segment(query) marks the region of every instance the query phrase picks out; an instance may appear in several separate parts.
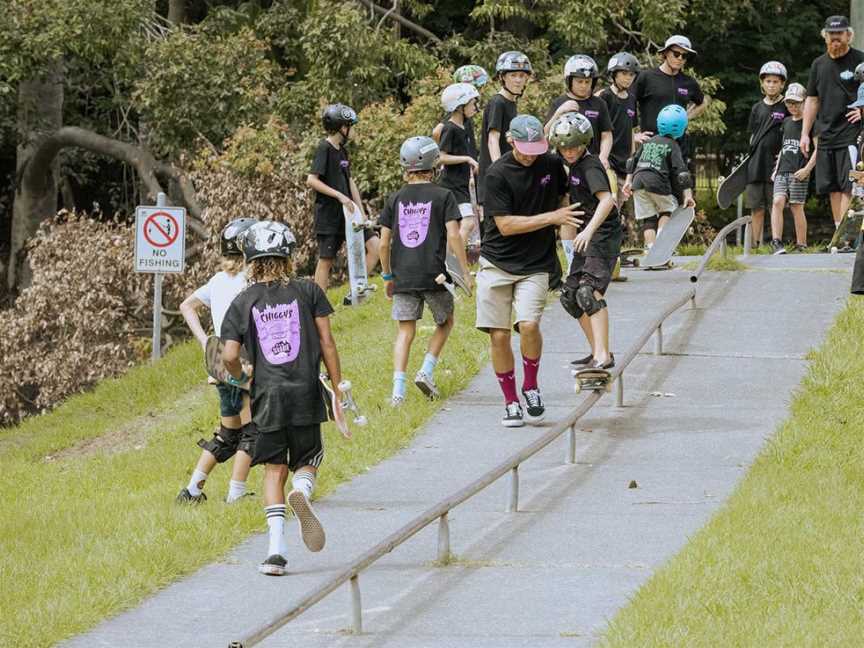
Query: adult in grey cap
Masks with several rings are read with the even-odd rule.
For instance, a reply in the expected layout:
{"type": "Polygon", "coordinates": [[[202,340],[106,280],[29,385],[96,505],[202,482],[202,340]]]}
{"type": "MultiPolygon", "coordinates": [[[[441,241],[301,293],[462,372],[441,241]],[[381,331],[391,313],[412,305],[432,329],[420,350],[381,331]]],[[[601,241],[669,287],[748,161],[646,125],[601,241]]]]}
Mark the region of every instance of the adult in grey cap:
{"type": "MultiPolygon", "coordinates": [[[[689,39],[681,35],[671,35],[659,52],[663,62],[656,68],[641,72],[637,78],[633,90],[638,106],[640,131],[639,140],[644,141],[657,131],[657,116],[664,107],[671,104],[676,104],[686,108],[689,123],[703,113],[710,103],[710,98],[704,95],[697,81],[683,71],[688,59],[696,55],[689,39]]],[[[690,164],[691,152],[689,138],[686,134],[678,141],[686,164],[690,164]]]]}
{"type": "Polygon", "coordinates": [[[545,413],[537,379],[542,346],[540,322],[549,291],[560,285],[562,273],[556,251],[556,228],[565,225],[574,227],[579,224],[577,206],[566,206],[567,176],[560,159],[549,152],[542,123],[532,115],[517,115],[510,121],[507,139],[513,148],[492,164],[487,173],[481,253],[476,279],[477,293],[477,328],[490,334],[492,364],[504,396],[506,412],[501,424],[507,427],[524,426],[523,412],[516,388],[514,358],[511,346],[511,325],[519,333],[524,372],[522,392],[527,408],[528,422],[541,422],[545,413]],[[512,314],[515,310],[515,327],[512,314]]]}
{"type": "Polygon", "coordinates": [[[810,156],[812,138],[819,136],[819,145],[816,154],[815,187],[818,194],[829,194],[834,224],[838,225],[849,208],[852,186],[847,173],[854,167],[849,145],[853,148],[860,129],[861,112],[859,108],[848,108],[849,104],[856,100],[857,85],[854,72],[857,66],[864,61],[864,52],[850,47],[854,33],[846,16],[831,16],[826,21],[821,33],[826,45],[826,53],[813,60],[809,73],[800,144],[802,154],[810,156]]]}

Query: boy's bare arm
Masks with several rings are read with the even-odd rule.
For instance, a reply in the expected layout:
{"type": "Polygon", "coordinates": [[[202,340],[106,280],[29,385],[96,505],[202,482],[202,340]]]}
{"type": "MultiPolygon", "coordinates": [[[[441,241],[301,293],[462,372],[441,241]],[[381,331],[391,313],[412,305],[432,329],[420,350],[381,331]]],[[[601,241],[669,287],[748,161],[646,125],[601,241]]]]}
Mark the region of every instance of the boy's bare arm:
{"type": "Polygon", "coordinates": [[[614,140],[612,131],[604,131],[601,133],[600,144],[600,151],[598,156],[604,167],[609,168],[609,164],[608,160],[611,153],[614,140]]]}
{"type": "Polygon", "coordinates": [[[459,262],[462,274],[469,287],[473,287],[473,282],[468,265],[465,248],[465,243],[461,236],[460,229],[460,221],[454,221],[446,222],[447,243],[459,262]]]}
{"type": "Polygon", "coordinates": [[[353,201],[351,197],[347,196],[341,192],[331,187],[325,183],[315,174],[308,174],[306,182],[307,186],[319,193],[326,195],[335,199],[344,205],[353,201]]]}
{"type": "Polygon", "coordinates": [[[224,344],[222,355],[222,359],[226,369],[232,377],[238,380],[241,378],[243,371],[240,359],[240,350],[241,346],[239,342],[232,340],[227,340],[224,344]]]}
{"type": "Polygon", "coordinates": [[[199,308],[206,305],[193,294],[187,297],[180,305],[180,310],[189,328],[192,333],[202,346],[206,345],[208,337],[202,326],[197,312],[199,308]]]}
{"type": "Polygon", "coordinates": [[[379,258],[382,270],[382,274],[391,274],[390,260],[391,246],[391,229],[382,225],[380,233],[379,258]]]}
{"type": "Polygon", "coordinates": [[[350,178],[350,188],[353,200],[359,209],[364,219],[366,218],[366,216],[362,201],[362,198],[358,188],[353,178],[350,178]]]}
{"type": "Polygon", "coordinates": [[[331,381],[332,386],[338,397],[342,396],[337,385],[342,381],[340,361],[335,342],[332,334],[329,317],[315,317],[315,323],[318,334],[323,363],[331,381]]]}
{"type": "Polygon", "coordinates": [[[491,128],[487,133],[487,146],[490,156],[491,161],[494,162],[501,157],[500,142],[499,144],[500,131],[491,128]]]}

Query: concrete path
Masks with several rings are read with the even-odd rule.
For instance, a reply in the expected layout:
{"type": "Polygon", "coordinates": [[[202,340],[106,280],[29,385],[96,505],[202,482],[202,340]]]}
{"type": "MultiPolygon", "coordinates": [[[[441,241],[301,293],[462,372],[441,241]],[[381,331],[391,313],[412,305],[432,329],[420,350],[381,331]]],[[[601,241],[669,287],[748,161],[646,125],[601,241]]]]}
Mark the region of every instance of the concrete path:
{"type": "MultiPolygon", "coordinates": [[[[786,413],[790,398],[806,367],[806,352],[818,345],[848,295],[852,256],[790,255],[783,257],[750,257],[747,272],[705,274],[696,309],[684,308],[664,325],[665,356],[653,356],[651,342],[625,373],[625,408],[615,408],[613,394],[603,398],[580,424],[576,465],[564,465],[564,437],[521,467],[520,513],[503,513],[508,484],[504,478],[451,513],[452,549],[458,560],[446,568],[435,567],[437,531],[434,524],[378,562],[360,577],[364,608],[364,635],[350,636],[348,588],[337,591],[261,644],[265,646],[443,648],[571,647],[592,645],[613,615],[657,567],[674,555],[720,506],[786,413]]],[[[226,559],[166,588],[143,604],[64,644],[69,647],[223,647],[289,607],[346,564],[435,502],[456,491],[549,428],[504,429],[498,424],[503,408],[493,372],[487,366],[463,392],[450,399],[407,449],[339,488],[316,507],[329,532],[327,548],[321,554],[307,554],[291,533],[290,575],[280,579],[258,576],[255,568],[266,552],[266,535],[251,538],[226,559]]],[[[609,296],[613,321],[613,349],[622,353],[659,309],[688,285],[688,273],[630,271],[630,282],[614,285],[609,296]]],[[[547,427],[582,399],[574,394],[566,363],[586,349],[573,321],[553,302],[543,321],[545,343],[540,383],[548,406],[547,427]]]]}

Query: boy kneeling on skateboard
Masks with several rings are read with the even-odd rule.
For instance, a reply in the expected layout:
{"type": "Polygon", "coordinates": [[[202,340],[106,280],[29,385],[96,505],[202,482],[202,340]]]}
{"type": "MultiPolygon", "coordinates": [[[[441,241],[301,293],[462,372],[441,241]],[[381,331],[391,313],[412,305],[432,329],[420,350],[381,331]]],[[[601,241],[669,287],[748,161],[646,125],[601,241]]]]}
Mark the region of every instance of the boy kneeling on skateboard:
{"type": "Polygon", "coordinates": [[[448,243],[458,260],[463,278],[469,289],[472,284],[460,231],[461,213],[453,192],[432,182],[441,155],[437,144],[429,137],[417,136],[405,140],[400,149],[400,160],[407,184],[388,198],[379,220],[382,227],[380,257],[388,297],[393,299],[392,318],[398,322],[398,331],[394,347],[394,368],[391,406],[398,407],[404,402],[406,390],[406,371],[410,348],[416,333],[416,321],[422,318],[424,305],[429,307],[436,325],[421,368],[415,376],[415,384],[430,400],[440,396],[433,375],[440,354],[453,326],[454,299],[443,283],[446,275],[445,258],[448,243]]]}
{"type": "Polygon", "coordinates": [[[620,250],[623,234],[620,216],[605,168],[599,159],[587,150],[592,140],[593,130],[590,121],[580,113],[571,112],[560,115],[550,124],[548,140],[555,147],[569,169],[569,196],[571,204],[579,205],[589,222],[578,233],[573,243],[573,257],[560,299],[565,310],[578,321],[592,349],[592,353],[571,363],[575,367],[607,370],[614,366],[614,359],[609,351],[608,329],[609,325],[607,305],[603,297],[610,283],[620,250]]]}
{"type": "MultiPolygon", "coordinates": [[[[688,172],[677,140],[684,136],[688,123],[686,109],[674,104],[662,108],[657,119],[657,133],[638,147],[628,166],[628,175],[622,190],[626,196],[633,194],[636,220],[642,222],[644,240],[646,248],[650,248],[656,239],[657,232],[667,223],[678,205],[676,198],[678,178],[688,172]]],[[[684,188],[683,193],[685,207],[696,207],[691,188],[684,188]]]]}
{"type": "MultiPolygon", "coordinates": [[[[226,501],[230,504],[246,494],[246,481],[249,473],[256,432],[251,420],[248,395],[240,387],[218,382],[209,378],[218,390],[220,402],[220,428],[209,441],[200,440],[201,454],[187,486],[180,491],[176,498],[177,503],[200,504],[208,499],[203,491],[205,482],[214,467],[235,457],[226,501]]],[[[208,337],[200,322],[198,311],[202,306],[210,308],[215,337],[220,337],[223,319],[233,300],[247,285],[241,249],[238,245],[238,237],[257,221],[247,218],[231,220],[222,231],[220,245],[223,260],[221,269],[203,286],[197,289],[182,302],[180,310],[191,331],[202,346],[206,350],[208,337]]]]}
{"type": "Polygon", "coordinates": [[[341,380],[340,363],[328,316],[334,311],[322,289],[313,282],[293,278],[291,258],[296,242],[291,230],[281,222],[265,221],[252,226],[243,234],[242,245],[247,264],[250,286],[233,301],[223,321],[222,336],[225,343],[223,359],[233,385],[244,384],[248,379],[240,364],[240,346],[245,346],[255,369],[251,390],[253,420],[258,432],[252,464],[265,464],[264,487],[265,514],[269,530],[269,548],[267,557],[258,569],[261,573],[280,576],[285,574],[287,549],[283,533],[286,510],[284,490],[289,470],[293,471],[292,488],[287,498],[299,523],[302,539],[310,551],[320,551],[326,542],[324,530],[310,503],[317,473],[324,456],[320,424],[327,418],[319,380],[320,363],[322,359],[336,391],[334,418],[343,422],[338,387],[341,380]]]}

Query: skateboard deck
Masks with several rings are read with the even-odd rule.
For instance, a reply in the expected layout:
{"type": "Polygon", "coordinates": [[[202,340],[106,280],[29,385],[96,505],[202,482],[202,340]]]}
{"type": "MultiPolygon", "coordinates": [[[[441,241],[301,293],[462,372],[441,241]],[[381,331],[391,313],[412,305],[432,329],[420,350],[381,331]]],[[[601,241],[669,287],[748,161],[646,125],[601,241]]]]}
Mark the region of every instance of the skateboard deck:
{"type": "Polygon", "coordinates": [[[831,253],[835,253],[845,244],[856,245],[859,234],[864,226],[864,211],[857,211],[849,209],[843,217],[832,238],[829,243],[828,248],[831,253]]]}
{"type": "Polygon", "coordinates": [[[749,155],[735,166],[729,175],[722,179],[718,187],[716,199],[719,207],[724,209],[730,207],[741,193],[743,193],[747,185],[747,168],[749,161],[749,155]]]}
{"type": "Polygon", "coordinates": [[[574,372],[575,383],[574,389],[577,394],[584,390],[592,390],[597,391],[604,390],[608,392],[611,391],[611,374],[608,370],[595,368],[587,368],[574,372]]]}
{"type": "Polygon", "coordinates": [[[351,438],[351,432],[345,419],[345,414],[348,410],[354,414],[353,423],[359,426],[365,426],[369,420],[361,413],[353,395],[351,382],[343,379],[339,384],[339,389],[342,397],[341,404],[341,415],[336,417],[336,395],[329,377],[327,373],[319,373],[319,379],[324,391],[324,400],[327,411],[328,420],[335,422],[342,435],[346,438],[351,438]]]}
{"type": "Polygon", "coordinates": [[[628,248],[620,251],[619,256],[621,267],[639,267],[642,259],[645,254],[645,250],[641,248],[628,248]]]}
{"type": "MultiPolygon", "coordinates": [[[[445,262],[445,266],[446,272],[449,276],[453,284],[465,292],[468,296],[472,296],[472,292],[466,281],[462,273],[459,262],[448,246],[445,262]]],[[[441,274],[436,280],[440,283],[441,274]]],[[[445,286],[450,286],[446,282],[445,286]]],[[[446,277],[443,278],[446,281],[446,277]]]]}
{"type": "Polygon", "coordinates": [[[475,178],[473,172],[469,177],[469,193],[473,214],[474,227],[466,243],[466,254],[469,265],[473,265],[479,261],[481,243],[480,222],[479,215],[480,211],[477,199],[475,178]]]}
{"type": "Polygon", "coordinates": [[[656,268],[668,265],[677,247],[695,218],[695,210],[691,208],[678,207],[672,214],[670,219],[658,233],[655,242],[644,258],[640,262],[641,268],[646,269],[656,268]]]}
{"type": "MultiPolygon", "coordinates": [[[[224,348],[224,344],[218,336],[212,335],[207,338],[204,355],[205,368],[208,375],[219,383],[229,384],[228,381],[229,374],[222,360],[222,353],[224,348]]],[[[246,368],[251,366],[245,353],[245,349],[241,347],[241,363],[246,371],[246,368]]],[[[250,387],[250,380],[239,387],[245,391],[249,391],[250,387]]]]}
{"type": "Polygon", "coordinates": [[[350,212],[343,207],[345,218],[345,232],[350,290],[350,300],[353,306],[357,306],[368,297],[376,287],[369,283],[366,265],[366,256],[364,232],[369,223],[364,221],[359,207],[355,206],[354,212],[350,212]]]}

